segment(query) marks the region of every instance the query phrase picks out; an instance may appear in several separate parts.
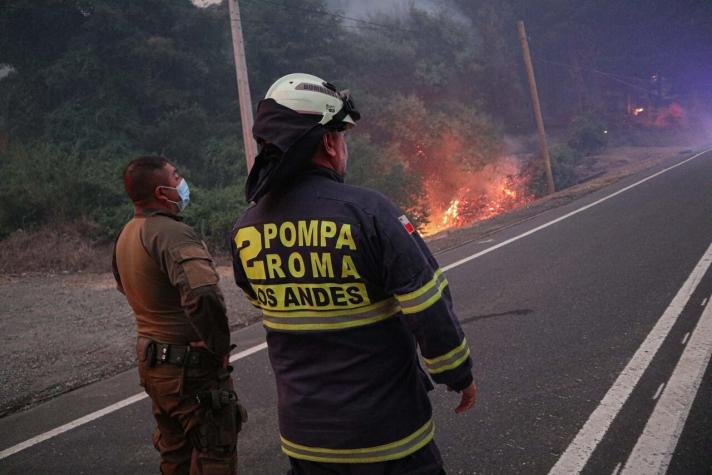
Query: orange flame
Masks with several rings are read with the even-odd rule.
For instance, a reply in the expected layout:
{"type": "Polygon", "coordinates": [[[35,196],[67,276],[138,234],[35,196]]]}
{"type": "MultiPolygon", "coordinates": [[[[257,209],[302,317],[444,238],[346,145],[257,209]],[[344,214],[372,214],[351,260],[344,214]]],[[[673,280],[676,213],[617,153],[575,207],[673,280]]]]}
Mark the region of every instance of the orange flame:
{"type": "MultiPolygon", "coordinates": [[[[503,156],[496,164],[490,165],[477,172],[457,170],[453,171],[454,177],[431,176],[426,182],[431,213],[429,222],[423,229],[423,235],[430,235],[449,228],[460,227],[478,222],[530,203],[534,198],[527,190],[528,177],[523,176],[517,160],[503,156]],[[459,187],[444,190],[435,186],[436,182],[461,183],[459,187]]],[[[443,170],[439,169],[436,171],[442,174],[443,170]]]]}

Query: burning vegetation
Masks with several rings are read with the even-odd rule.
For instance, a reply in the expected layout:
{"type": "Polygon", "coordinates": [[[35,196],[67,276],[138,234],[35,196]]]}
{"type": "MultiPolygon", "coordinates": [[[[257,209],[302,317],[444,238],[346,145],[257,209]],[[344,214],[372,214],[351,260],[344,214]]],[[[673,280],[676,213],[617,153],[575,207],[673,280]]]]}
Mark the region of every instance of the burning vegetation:
{"type": "Polygon", "coordinates": [[[435,158],[428,155],[422,145],[416,143],[414,157],[409,164],[420,172],[423,179],[429,217],[427,224],[421,226],[421,232],[425,235],[431,235],[446,229],[465,226],[522,206],[532,201],[534,197],[528,190],[529,178],[518,160],[510,156],[490,156],[487,163],[476,169],[470,167],[474,164],[481,163],[482,158],[462,157],[463,152],[467,156],[466,148],[454,136],[446,136],[436,153],[439,157],[435,158]],[[460,160],[451,159],[460,156],[460,160]]]}
{"type": "MultiPolygon", "coordinates": [[[[404,175],[416,178],[417,195],[403,206],[422,234],[430,235],[449,228],[462,227],[519,207],[532,201],[535,197],[531,183],[536,171],[525,162],[503,151],[504,138],[500,131],[492,125],[491,119],[480,113],[470,104],[447,104],[446,112],[434,111],[421,99],[414,96],[400,96],[395,98],[396,107],[387,107],[380,130],[389,131],[383,138],[389,145],[389,157],[403,167],[404,175]]],[[[375,136],[379,131],[371,131],[375,136]]]]}
{"type": "Polygon", "coordinates": [[[534,197],[528,190],[528,180],[516,159],[506,156],[478,171],[453,171],[454,175],[446,177],[436,175],[426,179],[426,190],[430,213],[429,221],[422,229],[423,235],[430,235],[446,229],[466,226],[522,206],[532,201],[534,197]],[[437,186],[444,181],[453,186],[447,187],[437,186]]]}

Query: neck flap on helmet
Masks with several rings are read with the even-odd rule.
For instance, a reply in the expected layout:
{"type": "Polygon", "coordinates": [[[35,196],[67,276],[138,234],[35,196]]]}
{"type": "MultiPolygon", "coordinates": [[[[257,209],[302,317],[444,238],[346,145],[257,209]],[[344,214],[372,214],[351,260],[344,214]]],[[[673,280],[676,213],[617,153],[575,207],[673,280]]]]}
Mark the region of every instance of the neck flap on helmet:
{"type": "Polygon", "coordinates": [[[302,114],[281,105],[272,99],[264,99],[258,105],[253,130],[253,135],[257,141],[260,149],[246,182],[246,198],[248,202],[257,201],[268,192],[280,189],[298,172],[309,167],[312,157],[327,128],[318,122],[318,117],[302,114]]]}

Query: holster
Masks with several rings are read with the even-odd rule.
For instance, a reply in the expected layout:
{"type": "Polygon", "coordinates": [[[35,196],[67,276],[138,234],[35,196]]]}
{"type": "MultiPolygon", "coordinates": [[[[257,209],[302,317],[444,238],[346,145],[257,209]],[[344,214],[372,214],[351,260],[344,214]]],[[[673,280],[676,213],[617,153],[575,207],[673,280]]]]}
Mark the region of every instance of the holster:
{"type": "Polygon", "coordinates": [[[201,391],[193,395],[195,401],[204,409],[204,423],[196,428],[197,445],[204,448],[213,447],[221,447],[225,449],[233,449],[237,443],[237,435],[248,418],[246,410],[239,402],[237,394],[232,388],[230,376],[231,367],[218,369],[218,387],[214,389],[201,391]]]}
{"type": "Polygon", "coordinates": [[[157,351],[156,342],[144,337],[138,337],[136,344],[136,353],[139,363],[143,364],[151,369],[156,365],[157,359],[157,351]]]}
{"type": "Polygon", "coordinates": [[[155,341],[151,341],[145,346],[144,360],[147,367],[151,368],[155,367],[156,363],[156,358],[157,346],[155,341]]]}
{"type": "Polygon", "coordinates": [[[207,391],[201,391],[195,395],[195,399],[205,410],[206,423],[199,428],[200,445],[204,447],[215,446],[230,446],[235,444],[237,435],[248,418],[246,410],[239,402],[237,394],[233,391],[222,389],[214,389],[207,391]]]}

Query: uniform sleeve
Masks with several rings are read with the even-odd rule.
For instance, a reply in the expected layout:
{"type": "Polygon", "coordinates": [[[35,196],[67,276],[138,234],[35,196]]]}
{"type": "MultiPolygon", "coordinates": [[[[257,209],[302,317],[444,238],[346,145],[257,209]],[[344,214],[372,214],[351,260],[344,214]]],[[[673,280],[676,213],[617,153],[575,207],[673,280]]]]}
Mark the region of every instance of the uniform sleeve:
{"type": "Polygon", "coordinates": [[[446,277],[420,236],[400,210],[389,204],[377,217],[377,227],[382,249],[382,278],[386,292],[394,296],[400,304],[403,321],[415,336],[428,373],[436,383],[445,384],[457,391],[464,389],[473,381],[469,346],[454,311],[446,277]]]}
{"type": "Polygon", "coordinates": [[[189,226],[171,219],[159,217],[153,219],[145,226],[141,237],[148,252],[159,264],[161,268],[167,275],[172,285],[178,288],[181,298],[181,304],[192,326],[201,340],[205,341],[209,350],[219,357],[228,353],[230,349],[230,334],[224,298],[218,286],[219,278],[212,258],[204,244],[189,226]]]}

